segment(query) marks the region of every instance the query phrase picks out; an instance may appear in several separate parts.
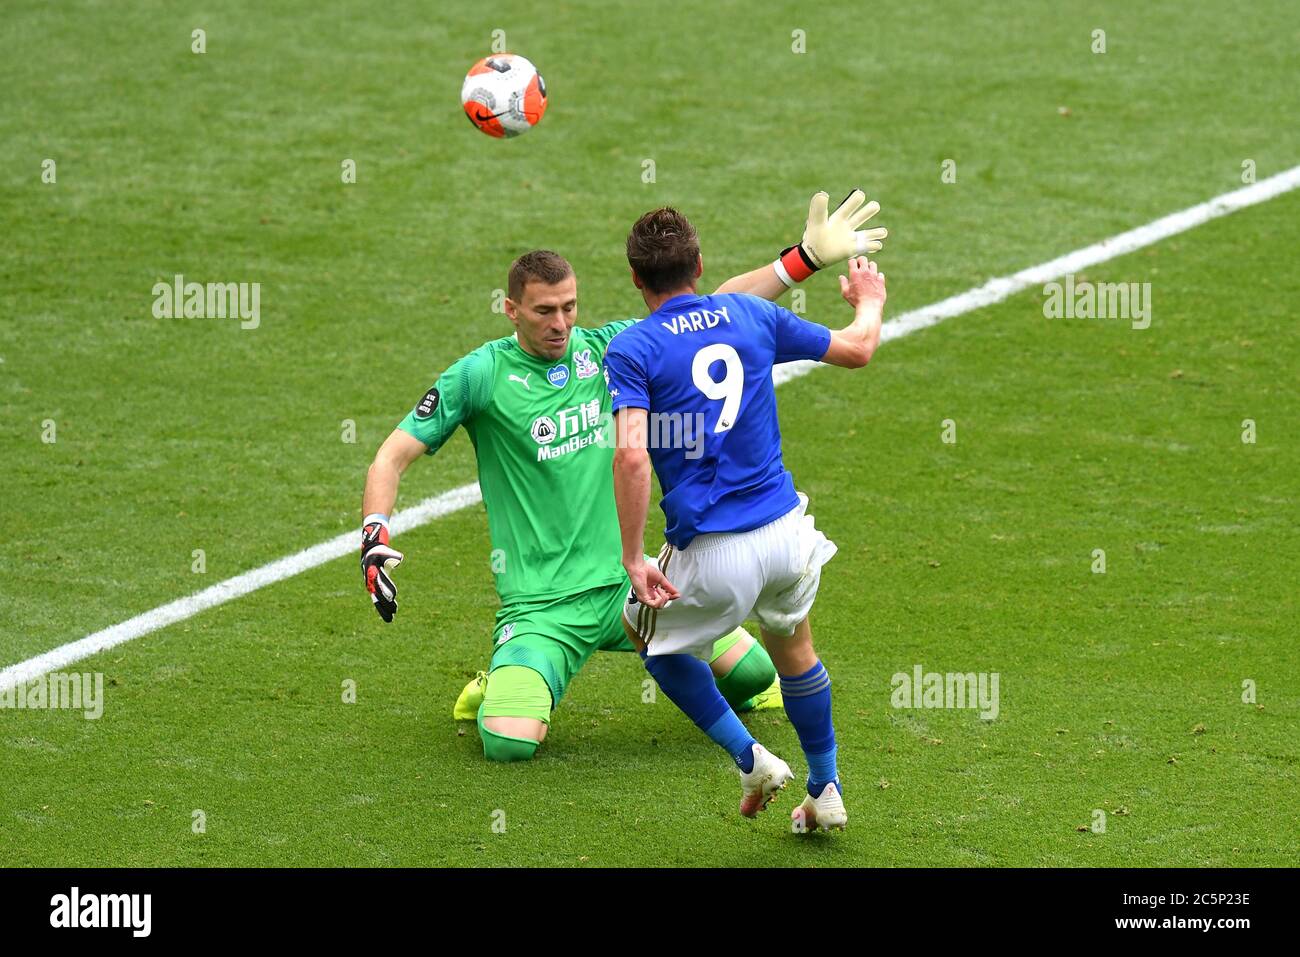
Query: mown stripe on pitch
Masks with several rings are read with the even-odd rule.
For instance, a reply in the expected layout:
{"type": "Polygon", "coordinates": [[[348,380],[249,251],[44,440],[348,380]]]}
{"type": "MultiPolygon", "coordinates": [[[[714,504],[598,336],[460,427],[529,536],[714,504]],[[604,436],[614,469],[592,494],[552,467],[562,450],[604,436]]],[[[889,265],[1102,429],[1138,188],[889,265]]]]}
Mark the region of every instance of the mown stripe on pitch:
{"type": "MultiPolygon", "coordinates": [[[[1300,166],[1294,166],[1267,179],[1211,199],[1008,276],[995,278],[978,287],[902,315],[882,325],[881,345],[947,320],[1000,302],[1021,291],[1127,254],[1225,215],[1275,198],[1300,186],[1300,166]]],[[[5,690],[190,617],[353,552],[357,550],[357,532],[348,532],[151,610],[0,670],[0,690],[5,690]]],[[[407,531],[482,501],[478,483],[472,483],[422,501],[413,508],[394,514],[389,535],[407,531]]],[[[803,360],[775,367],[772,380],[778,386],[815,370],[821,363],[803,360]]]]}

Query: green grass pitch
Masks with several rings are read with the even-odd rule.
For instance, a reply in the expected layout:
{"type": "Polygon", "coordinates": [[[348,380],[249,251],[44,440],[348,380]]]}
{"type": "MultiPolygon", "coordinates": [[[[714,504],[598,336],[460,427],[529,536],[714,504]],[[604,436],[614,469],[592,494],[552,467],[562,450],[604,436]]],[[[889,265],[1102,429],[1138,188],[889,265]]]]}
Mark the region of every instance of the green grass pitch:
{"type": "MultiPolygon", "coordinates": [[[[574,261],[586,326],[640,313],[621,250],[628,225],[652,205],[677,204],[700,228],[708,284],[765,262],[798,235],[809,194],[862,186],[883,205],[890,317],[1240,187],[1247,160],[1261,179],[1300,162],[1293,3],[1265,0],[1229,22],[1216,4],[975,5],[949,0],[878,6],[724,2],[632,4],[46,3],[12,0],[0,29],[0,526],[0,667],[20,661],[355,527],[365,469],[379,442],[450,361],[509,326],[490,306],[514,255],[544,245],[574,261]],[[475,133],[456,102],[462,76],[498,30],[546,76],[552,103],[537,131],[505,143],[475,133]],[[173,277],[262,284],[261,323],[152,317],[152,285],[173,277]]],[[[1297,399],[1300,199],[1294,192],[1086,271],[1088,280],[1151,283],[1153,323],[1045,318],[1039,289],[884,346],[865,371],[820,370],[779,389],[787,464],[840,553],[827,569],[812,624],[830,674],[851,825],[843,835],[791,835],[791,791],[755,822],[739,818],[729,762],[666,701],[642,703],[643,668],[632,656],[598,656],[573,685],[533,763],[493,767],[449,712],[458,690],[488,659],[494,601],[482,507],[455,513],[400,538],[402,613],[386,627],[373,612],[349,556],[66,668],[105,673],[105,715],[0,709],[0,865],[1066,865],[1300,865],[1300,701],[1297,399]],[[1001,713],[891,707],[891,676],[919,665],[931,672],[998,672],[1001,713]]],[[[407,474],[398,507],[474,480],[464,434],[407,474]]],[[[847,320],[833,278],[808,283],[806,316],[833,325],[847,320]]],[[[799,759],[794,731],[778,711],[748,719],[772,750],[799,759]]]]}

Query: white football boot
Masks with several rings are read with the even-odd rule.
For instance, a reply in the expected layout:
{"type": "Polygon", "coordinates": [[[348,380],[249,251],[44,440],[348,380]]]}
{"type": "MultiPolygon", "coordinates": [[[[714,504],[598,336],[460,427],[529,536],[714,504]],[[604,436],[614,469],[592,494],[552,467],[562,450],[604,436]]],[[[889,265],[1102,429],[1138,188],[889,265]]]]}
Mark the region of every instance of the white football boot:
{"type": "Polygon", "coordinates": [[[747,817],[753,817],[775,799],[777,791],[783,790],[793,778],[790,768],[784,761],[769,752],[761,745],[756,743],[752,749],[754,760],[753,770],[747,773],[741,771],[742,797],[740,804],[740,813],[747,817]]]}
{"type": "Polygon", "coordinates": [[[806,796],[800,806],[792,810],[792,830],[796,833],[806,833],[820,829],[828,831],[832,829],[844,830],[847,822],[847,813],[837,786],[834,782],[827,782],[819,797],[806,796]]]}

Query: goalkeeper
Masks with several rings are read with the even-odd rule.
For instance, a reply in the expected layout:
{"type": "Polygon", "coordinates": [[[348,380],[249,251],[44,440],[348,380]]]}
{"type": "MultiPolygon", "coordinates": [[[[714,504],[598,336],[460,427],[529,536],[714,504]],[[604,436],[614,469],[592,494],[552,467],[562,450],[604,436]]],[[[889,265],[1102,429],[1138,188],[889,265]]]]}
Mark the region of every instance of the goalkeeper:
{"type": "MultiPolygon", "coordinates": [[[[485,757],[499,761],[530,759],[546,736],[552,714],[573,677],[596,650],[634,651],[622,628],[622,605],[629,593],[612,484],[613,447],[609,397],[601,365],[607,343],[633,320],[610,322],[594,330],[577,327],[577,286],[571,265],[556,253],[534,250],[511,264],[505,308],[516,333],[484,344],[450,365],[381,446],[368,472],[363,502],[362,573],[378,615],[390,622],[397,611],[396,587],[389,573],[404,557],[390,546],[388,525],[402,473],[420,455],[436,453],[458,426],[464,426],[475,448],[501,606],[496,615],[490,671],[465,687],[453,713],[458,717],[476,717],[485,757]]],[[[886,231],[857,229],[879,208],[856,190],[830,217],[824,192],[813,197],[804,237],[771,264],[728,280],[718,292],[745,292],[773,300],[818,269],[879,247],[886,231]]],[[[715,641],[710,663],[719,691],[733,708],[780,706],[775,670],[764,648],[741,627],[715,641]]]]}

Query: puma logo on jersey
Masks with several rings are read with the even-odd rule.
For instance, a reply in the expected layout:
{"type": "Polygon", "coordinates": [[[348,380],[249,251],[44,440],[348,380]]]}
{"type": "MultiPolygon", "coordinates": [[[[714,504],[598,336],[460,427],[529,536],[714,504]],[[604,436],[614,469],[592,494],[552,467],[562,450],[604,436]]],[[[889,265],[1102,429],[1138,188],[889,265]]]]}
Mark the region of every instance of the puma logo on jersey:
{"type": "Polygon", "coordinates": [[[700,331],[718,326],[722,320],[730,324],[730,319],[725,305],[716,310],[699,310],[671,317],[671,321],[661,321],[660,325],[675,335],[687,332],[700,331]]]}
{"type": "Polygon", "coordinates": [[[522,378],[513,374],[509,375],[508,380],[518,382],[523,385],[527,391],[531,391],[531,388],[527,380],[531,375],[531,371],[522,378]]]}

